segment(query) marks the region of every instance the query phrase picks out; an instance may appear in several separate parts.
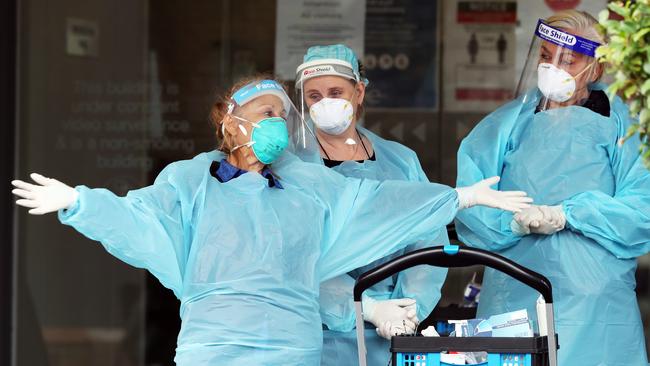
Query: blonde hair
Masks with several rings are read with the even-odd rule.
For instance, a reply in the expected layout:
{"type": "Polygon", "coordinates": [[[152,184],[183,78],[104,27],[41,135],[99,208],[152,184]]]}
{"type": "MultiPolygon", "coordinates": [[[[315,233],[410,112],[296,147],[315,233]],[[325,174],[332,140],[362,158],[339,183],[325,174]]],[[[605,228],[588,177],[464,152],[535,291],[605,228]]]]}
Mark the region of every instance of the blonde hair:
{"type": "Polygon", "coordinates": [[[546,18],[546,23],[551,26],[557,28],[567,31],[571,31],[584,38],[603,44],[605,43],[605,39],[599,31],[597,26],[598,22],[593,16],[586,12],[573,9],[558,12],[546,18]]]}
{"type": "MultiPolygon", "coordinates": [[[[598,22],[593,16],[586,12],[573,9],[559,11],[546,19],[546,23],[551,26],[565,31],[569,31],[586,39],[602,44],[606,44],[606,39],[600,32],[597,26],[598,22]]],[[[590,82],[596,82],[601,79],[604,70],[601,64],[596,62],[596,67],[594,71],[589,71],[595,73],[596,78],[590,82]]]]}

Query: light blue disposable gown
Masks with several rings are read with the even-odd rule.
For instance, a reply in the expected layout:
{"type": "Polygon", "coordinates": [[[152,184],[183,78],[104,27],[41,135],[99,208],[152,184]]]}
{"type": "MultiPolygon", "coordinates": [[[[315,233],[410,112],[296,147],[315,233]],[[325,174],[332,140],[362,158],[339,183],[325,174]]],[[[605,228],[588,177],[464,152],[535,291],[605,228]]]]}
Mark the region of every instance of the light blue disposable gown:
{"type": "MultiPolygon", "coordinates": [[[[521,99],[506,104],[485,118],[462,143],[458,155],[458,184],[466,185],[485,177],[501,175],[500,190],[524,190],[540,205],[562,205],[567,219],[567,228],[555,234],[516,236],[510,230],[512,215],[487,208],[473,208],[460,212],[456,221],[459,237],[467,244],[495,251],[549,278],[553,285],[557,331],[559,335],[559,366],[585,366],[608,365],[647,366],[644,335],[635,293],[636,258],[650,251],[650,173],[643,167],[638,150],[639,142],[636,135],[620,148],[616,142],[624,136],[631,122],[626,107],[618,97],[612,100],[610,117],[605,117],[579,105],[533,113],[540,97],[531,90],[528,103],[523,104],[521,99]]],[[[478,310],[480,316],[527,308],[533,316],[537,293],[500,272],[487,269],[478,310]]]]}
{"type": "MultiPolygon", "coordinates": [[[[355,326],[355,317],[352,291],[356,279],[365,272],[408,252],[419,249],[436,245],[444,245],[449,243],[446,228],[432,232],[429,239],[411,245],[377,261],[322,283],[320,289],[320,311],[323,323],[329,328],[324,330],[323,354],[321,364],[335,366],[358,365],[358,359],[355,326]]],[[[367,160],[362,163],[347,161],[332,169],[348,177],[365,178],[381,181],[393,180],[429,182],[414,151],[396,142],[386,140],[365,129],[359,127],[360,132],[372,142],[376,161],[367,160]]],[[[428,316],[440,299],[440,290],[444,282],[447,272],[446,268],[426,266],[418,266],[387,279],[366,290],[365,294],[376,300],[382,300],[398,298],[411,298],[417,300],[417,311],[420,321],[428,316]]],[[[373,325],[369,323],[365,332],[368,365],[372,366],[376,365],[385,366],[390,358],[390,341],[378,336],[373,325]]]]}
{"type": "Polygon", "coordinates": [[[223,159],[223,154],[212,152],[199,155],[191,160],[176,162],[165,168],[151,186],[131,191],[124,197],[118,197],[107,190],[78,186],[79,199],[73,207],[59,213],[60,220],[92,239],[100,241],[107,251],[128,264],[149,270],[180,299],[182,321],[175,361],[182,366],[220,365],[319,365],[322,346],[322,333],[318,299],[320,282],[357,268],[416,241],[426,239],[432,230],[438,230],[453,219],[458,207],[458,197],[454,190],[444,185],[402,182],[381,182],[347,178],[320,165],[305,163],[287,152],[272,168],[285,189],[269,188],[267,180],[257,173],[248,173],[224,183],[211,176],[208,170],[212,161],[223,159]]]}

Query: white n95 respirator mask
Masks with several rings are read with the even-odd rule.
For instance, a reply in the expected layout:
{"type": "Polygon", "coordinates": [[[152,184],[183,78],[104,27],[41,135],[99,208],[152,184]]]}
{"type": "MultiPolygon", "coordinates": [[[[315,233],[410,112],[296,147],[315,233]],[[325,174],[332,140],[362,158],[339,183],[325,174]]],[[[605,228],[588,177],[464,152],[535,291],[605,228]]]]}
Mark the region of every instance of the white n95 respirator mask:
{"type": "Polygon", "coordinates": [[[538,87],[543,95],[547,98],[555,102],[564,102],[570,99],[574,95],[576,86],[574,77],[566,71],[556,67],[555,65],[547,63],[540,63],[538,66],[538,87]]]}
{"type": "Polygon", "coordinates": [[[349,128],[353,119],[354,109],[352,105],[348,100],[339,98],[324,98],[310,107],[310,116],[317,128],[330,135],[339,135],[349,128]]]}

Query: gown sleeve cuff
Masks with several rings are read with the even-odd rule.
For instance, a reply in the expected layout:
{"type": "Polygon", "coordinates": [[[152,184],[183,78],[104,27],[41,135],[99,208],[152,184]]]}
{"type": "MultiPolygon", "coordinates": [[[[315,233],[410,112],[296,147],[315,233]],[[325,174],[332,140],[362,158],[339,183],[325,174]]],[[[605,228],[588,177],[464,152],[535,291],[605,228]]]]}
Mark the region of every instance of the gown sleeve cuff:
{"type": "Polygon", "coordinates": [[[69,207],[65,209],[58,210],[58,217],[61,223],[65,223],[69,221],[73,217],[81,210],[82,200],[84,199],[85,193],[88,189],[86,186],[76,186],[75,189],[79,194],[77,198],[73,204],[69,207]]]}

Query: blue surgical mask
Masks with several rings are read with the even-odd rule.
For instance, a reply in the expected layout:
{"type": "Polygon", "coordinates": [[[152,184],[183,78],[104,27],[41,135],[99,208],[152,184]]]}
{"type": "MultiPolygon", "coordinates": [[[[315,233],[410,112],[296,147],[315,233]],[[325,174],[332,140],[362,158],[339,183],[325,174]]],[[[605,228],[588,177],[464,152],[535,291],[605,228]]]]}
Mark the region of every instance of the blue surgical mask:
{"type": "MultiPolygon", "coordinates": [[[[288,131],[286,122],[283,118],[277,117],[272,117],[263,119],[257,122],[252,122],[240,117],[232,115],[232,117],[238,120],[250,123],[253,128],[250,141],[236,146],[230,151],[234,151],[241,147],[246,146],[251,147],[253,152],[259,161],[266,165],[270,164],[279,157],[288,145],[288,131]]],[[[244,135],[248,134],[245,128],[240,125],[240,129],[244,135]]]]}

